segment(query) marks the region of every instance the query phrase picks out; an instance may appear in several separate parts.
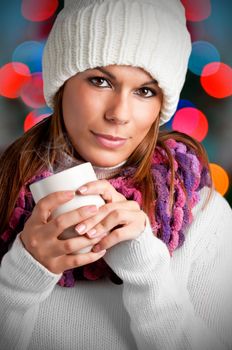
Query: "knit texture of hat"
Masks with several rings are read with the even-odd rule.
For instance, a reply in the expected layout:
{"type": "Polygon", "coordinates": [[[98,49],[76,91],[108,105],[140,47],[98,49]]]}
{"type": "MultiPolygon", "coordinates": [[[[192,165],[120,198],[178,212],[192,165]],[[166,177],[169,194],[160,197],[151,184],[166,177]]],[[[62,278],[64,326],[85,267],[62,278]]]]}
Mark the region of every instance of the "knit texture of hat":
{"type": "Polygon", "coordinates": [[[179,0],[66,0],[64,9],[58,15],[46,43],[43,56],[43,70],[44,92],[45,99],[49,107],[53,108],[53,97],[66,80],[78,73],[95,67],[111,65],[128,65],[142,68],[156,80],[163,93],[163,103],[161,109],[160,125],[164,124],[171,118],[175,111],[179,100],[180,93],[184,83],[188,65],[188,61],[191,51],[191,41],[189,33],[186,27],[186,21],[184,8],[179,0]]]}

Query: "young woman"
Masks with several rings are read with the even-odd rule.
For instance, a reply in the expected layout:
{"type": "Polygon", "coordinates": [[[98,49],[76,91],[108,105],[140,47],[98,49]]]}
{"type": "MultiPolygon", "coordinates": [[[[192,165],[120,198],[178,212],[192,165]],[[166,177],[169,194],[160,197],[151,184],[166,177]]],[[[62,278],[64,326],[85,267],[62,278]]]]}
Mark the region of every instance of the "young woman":
{"type": "Polygon", "coordinates": [[[231,286],[230,279],[232,268],[232,212],[226,200],[212,188],[207,156],[201,145],[186,135],[178,133],[159,133],[159,126],[169,120],[175,111],[185,77],[191,46],[190,37],[186,27],[183,7],[178,1],[120,0],[73,1],[66,2],[53,27],[45,48],[43,60],[44,94],[47,102],[54,110],[52,115],[38,124],[9,146],[1,158],[0,216],[1,220],[0,248],[1,252],[0,281],[0,349],[87,349],[138,350],[168,349],[220,350],[232,348],[231,330],[232,320],[231,286]],[[73,198],[74,192],[56,192],[42,199],[35,205],[29,189],[30,184],[52,174],[86,161],[91,162],[99,179],[76,190],[79,195],[100,194],[106,202],[102,207],[86,206],[52,219],[51,214],[54,209],[73,198]],[[76,225],[76,237],[65,240],[58,239],[66,227],[76,225]],[[71,254],[90,245],[95,245],[90,253],[71,254]]]}

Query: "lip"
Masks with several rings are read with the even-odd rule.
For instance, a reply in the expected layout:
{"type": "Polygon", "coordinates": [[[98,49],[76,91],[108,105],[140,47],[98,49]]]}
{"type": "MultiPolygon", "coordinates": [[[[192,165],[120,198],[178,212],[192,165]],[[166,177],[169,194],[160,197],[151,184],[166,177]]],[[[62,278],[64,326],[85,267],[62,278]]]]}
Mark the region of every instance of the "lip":
{"type": "Polygon", "coordinates": [[[95,133],[93,132],[94,135],[97,136],[104,138],[109,140],[116,141],[126,140],[128,138],[124,138],[111,135],[105,134],[95,133]]]}
{"type": "Polygon", "coordinates": [[[122,146],[127,142],[127,138],[123,138],[110,135],[100,134],[99,134],[92,132],[92,133],[95,137],[99,145],[104,146],[104,147],[113,149],[118,148],[122,146]]]}

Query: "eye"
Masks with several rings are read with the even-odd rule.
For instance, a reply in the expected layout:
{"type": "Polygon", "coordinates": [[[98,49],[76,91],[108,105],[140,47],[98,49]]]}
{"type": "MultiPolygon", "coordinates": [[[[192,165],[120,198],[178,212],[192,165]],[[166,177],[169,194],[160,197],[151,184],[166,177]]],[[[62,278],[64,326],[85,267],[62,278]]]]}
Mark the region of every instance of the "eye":
{"type": "Polygon", "coordinates": [[[107,80],[105,78],[101,77],[92,77],[88,79],[93,85],[101,87],[105,87],[107,86],[103,86],[102,83],[104,81],[108,83],[108,87],[109,85],[109,84],[107,80]]]}
{"type": "Polygon", "coordinates": [[[140,89],[137,91],[142,91],[146,93],[142,94],[142,96],[146,96],[144,97],[149,98],[157,95],[157,92],[155,90],[145,87],[140,89]],[[151,94],[149,97],[147,94],[147,92],[150,92],[151,94]]]}

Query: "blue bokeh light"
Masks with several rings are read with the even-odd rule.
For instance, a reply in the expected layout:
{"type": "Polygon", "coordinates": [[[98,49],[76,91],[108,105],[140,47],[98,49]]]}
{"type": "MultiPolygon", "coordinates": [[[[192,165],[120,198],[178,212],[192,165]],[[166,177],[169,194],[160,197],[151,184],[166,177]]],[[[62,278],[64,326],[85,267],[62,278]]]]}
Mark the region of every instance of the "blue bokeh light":
{"type": "Polygon", "coordinates": [[[19,62],[26,64],[29,68],[31,73],[40,72],[42,71],[42,56],[44,48],[44,42],[32,41],[24,41],[24,42],[17,46],[13,53],[12,57],[12,61],[19,62]]]}

